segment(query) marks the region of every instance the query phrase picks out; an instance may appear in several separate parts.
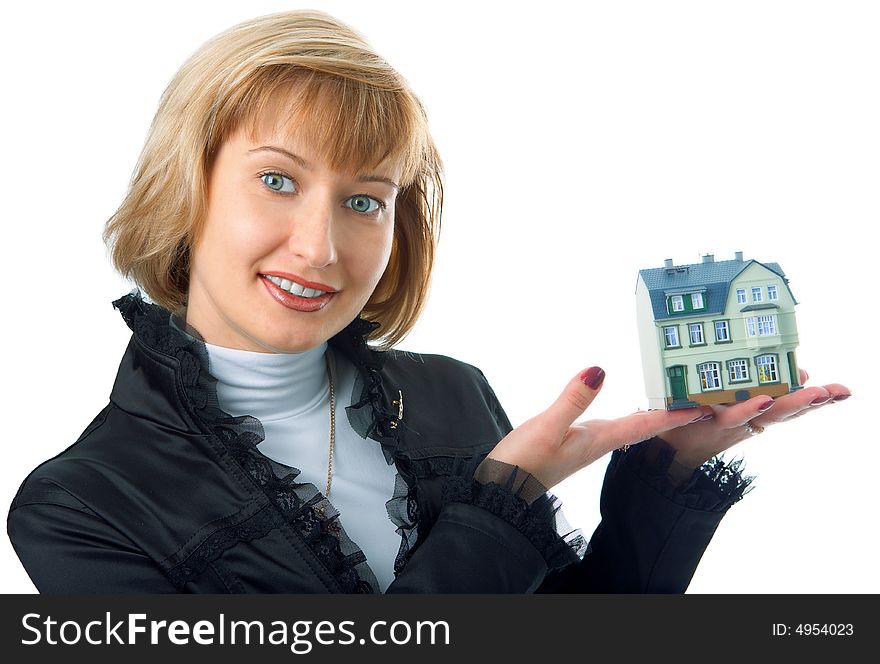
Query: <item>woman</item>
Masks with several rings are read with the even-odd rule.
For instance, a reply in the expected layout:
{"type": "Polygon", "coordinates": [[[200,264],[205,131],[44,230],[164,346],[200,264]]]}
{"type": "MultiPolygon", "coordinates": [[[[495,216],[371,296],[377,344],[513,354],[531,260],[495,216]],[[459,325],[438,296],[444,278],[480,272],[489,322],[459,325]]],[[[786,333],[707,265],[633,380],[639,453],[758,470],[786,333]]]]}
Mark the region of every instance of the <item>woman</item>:
{"type": "Polygon", "coordinates": [[[7,525],[14,547],[38,589],[45,592],[683,592],[720,519],[745,491],[750,480],[713,457],[763,427],[849,395],[842,385],[808,388],[777,399],[758,397],[733,407],[638,413],[615,420],[576,422],[602,387],[604,371],[594,366],[575,375],[551,407],[514,430],[480,369],[448,357],[397,352],[392,347],[410,331],[426,301],[442,204],[441,164],[420,104],[400,76],[351,29],[318,12],[290,12],[251,20],[212,39],[182,67],[163,96],[127,197],[105,230],[116,268],[137,283],[153,302],[134,292],[114,302],[133,332],[109,402],[75,444],[28,475],[13,503],[7,525]],[[588,543],[566,527],[548,488],[614,449],[602,493],[602,522],[588,543]]]}

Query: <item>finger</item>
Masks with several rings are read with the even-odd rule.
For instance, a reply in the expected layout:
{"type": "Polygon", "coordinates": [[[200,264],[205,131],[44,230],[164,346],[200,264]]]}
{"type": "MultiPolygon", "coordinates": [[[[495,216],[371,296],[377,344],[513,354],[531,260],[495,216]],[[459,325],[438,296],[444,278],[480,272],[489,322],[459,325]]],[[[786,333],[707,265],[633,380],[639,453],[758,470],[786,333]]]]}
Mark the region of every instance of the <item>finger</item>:
{"type": "Polygon", "coordinates": [[[834,383],[836,384],[827,384],[823,386],[829,393],[831,395],[832,401],[837,402],[844,400],[850,397],[852,394],[850,389],[844,385],[834,383]]]}
{"type": "Polygon", "coordinates": [[[542,424],[551,433],[561,438],[572,424],[576,418],[582,415],[598,393],[604,381],[605,373],[600,367],[595,366],[587,369],[571,379],[560,396],[541,416],[542,424]]]}
{"type": "Polygon", "coordinates": [[[777,404],[772,397],[764,396],[756,396],[746,401],[731,406],[719,407],[716,413],[715,424],[723,429],[733,429],[739,427],[763,414],[771,412],[777,408],[777,404]]]}
{"type": "Polygon", "coordinates": [[[799,372],[800,384],[804,386],[809,379],[809,375],[807,371],[805,369],[799,368],[799,372]]]}
{"type": "Polygon", "coordinates": [[[603,426],[595,432],[597,445],[604,450],[611,450],[624,445],[642,442],[669,430],[684,426],[700,420],[710,414],[711,407],[668,410],[663,409],[639,412],[614,420],[605,421],[603,426]]]}
{"type": "Polygon", "coordinates": [[[775,400],[772,408],[754,419],[753,423],[764,426],[788,419],[800,412],[828,403],[832,397],[831,393],[823,386],[813,386],[779,397],[775,400]]]}
{"type": "Polygon", "coordinates": [[[806,392],[806,388],[797,392],[777,399],[780,403],[780,409],[774,408],[766,419],[762,417],[755,420],[756,424],[765,425],[781,421],[787,421],[801,416],[829,404],[845,400],[851,396],[851,392],[846,386],[839,384],[830,384],[817,388],[808,388],[814,392],[806,392]]]}

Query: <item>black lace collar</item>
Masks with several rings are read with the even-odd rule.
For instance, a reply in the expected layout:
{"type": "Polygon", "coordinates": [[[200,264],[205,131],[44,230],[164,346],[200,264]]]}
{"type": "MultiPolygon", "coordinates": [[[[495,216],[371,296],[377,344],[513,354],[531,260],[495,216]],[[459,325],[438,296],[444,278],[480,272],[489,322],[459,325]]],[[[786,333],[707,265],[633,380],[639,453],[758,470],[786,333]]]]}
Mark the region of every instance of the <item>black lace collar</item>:
{"type": "Polygon", "coordinates": [[[390,397],[385,392],[382,382],[381,373],[388,353],[370,347],[367,342],[370,333],[381,326],[378,322],[368,321],[358,316],[341,331],[328,340],[328,344],[348,358],[358,368],[358,379],[355,387],[356,393],[360,387],[360,399],[346,407],[349,420],[353,428],[364,438],[370,438],[381,443],[388,463],[392,463],[393,455],[398,446],[403,424],[397,421],[397,411],[389,409],[390,397]]]}
{"type": "MultiPolygon", "coordinates": [[[[262,424],[255,418],[248,416],[233,417],[219,408],[215,379],[208,371],[208,353],[200,335],[179,316],[171,326],[171,314],[163,308],[142,299],[137,289],[113,302],[139,342],[157,352],[176,359],[186,398],[185,405],[208,432],[213,433],[280,511],[284,519],[305,541],[334,577],[342,592],[368,593],[378,591],[378,584],[362,552],[347,536],[338,522],[338,512],[313,484],[295,482],[300,470],[268,459],[256,446],[265,439],[262,424]]],[[[368,334],[380,326],[359,316],[329,341],[329,345],[341,352],[357,366],[359,377],[355,389],[362,385],[360,400],[345,408],[352,426],[362,437],[380,441],[388,463],[392,462],[402,427],[391,425],[396,413],[387,408],[388,399],[383,391],[381,373],[386,353],[368,346],[368,334]]],[[[227,548],[239,541],[264,535],[278,525],[268,518],[261,525],[253,526],[246,532],[222,532],[199,548],[170,572],[171,580],[180,588],[202,571],[227,548]]],[[[405,501],[405,488],[400,486],[393,499],[405,501]]],[[[414,529],[414,522],[396,523],[401,529],[414,529]]]]}

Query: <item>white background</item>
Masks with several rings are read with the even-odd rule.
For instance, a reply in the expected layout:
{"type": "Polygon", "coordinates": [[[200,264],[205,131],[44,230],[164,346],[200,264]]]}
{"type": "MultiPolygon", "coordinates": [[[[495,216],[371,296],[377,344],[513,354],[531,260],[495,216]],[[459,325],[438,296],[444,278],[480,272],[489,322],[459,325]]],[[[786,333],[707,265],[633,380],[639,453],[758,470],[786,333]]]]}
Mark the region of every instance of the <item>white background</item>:
{"type": "MultiPolygon", "coordinates": [[[[425,104],[447,171],[447,199],[430,307],[401,349],[449,355],[482,367],[515,426],[547,407],[574,374],[595,363],[607,370],[606,386],[588,414],[613,418],[646,407],[635,324],[634,286],[639,268],[700,261],[702,253],[781,263],[798,303],[799,361],[817,383],[841,382],[853,389],[853,398],[769,431],[733,449],[756,479],[755,488],[725,516],[689,588],[694,593],[858,593],[879,591],[875,479],[880,441],[871,413],[877,406],[877,254],[869,237],[878,222],[880,161],[880,13],[872,2],[462,2],[328,1],[210,2],[97,3],[13,3],[2,13],[2,200],[4,258],[2,262],[4,454],[0,502],[6,506],[30,469],[67,447],[105,404],[130,332],[109,302],[132,288],[113,273],[100,238],[101,228],[121,201],[161,93],[182,62],[209,37],[245,18],[302,6],[323,9],[356,27],[410,82],[425,104]]],[[[596,523],[604,459],[557,487],[569,520],[590,535],[596,523]]],[[[0,591],[35,591],[5,537],[0,544],[0,591]]]]}

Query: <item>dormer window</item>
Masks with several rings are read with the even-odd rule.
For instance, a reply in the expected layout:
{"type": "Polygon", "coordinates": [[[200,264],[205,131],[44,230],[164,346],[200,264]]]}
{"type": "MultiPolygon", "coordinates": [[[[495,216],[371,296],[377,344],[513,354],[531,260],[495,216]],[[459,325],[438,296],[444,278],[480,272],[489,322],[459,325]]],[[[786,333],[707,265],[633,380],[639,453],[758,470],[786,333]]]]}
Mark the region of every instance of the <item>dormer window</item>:
{"type": "Polygon", "coordinates": [[[705,312],[707,308],[706,299],[707,288],[701,288],[674,290],[665,292],[666,304],[667,313],[671,315],[680,314],[687,314],[693,312],[705,312]]]}

